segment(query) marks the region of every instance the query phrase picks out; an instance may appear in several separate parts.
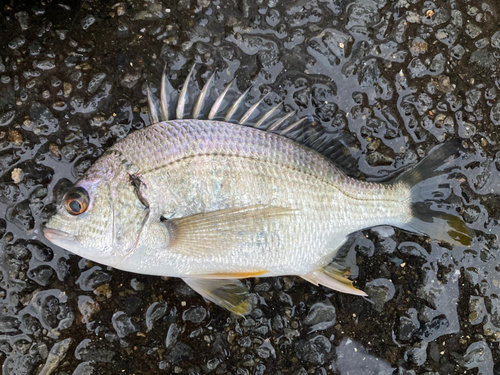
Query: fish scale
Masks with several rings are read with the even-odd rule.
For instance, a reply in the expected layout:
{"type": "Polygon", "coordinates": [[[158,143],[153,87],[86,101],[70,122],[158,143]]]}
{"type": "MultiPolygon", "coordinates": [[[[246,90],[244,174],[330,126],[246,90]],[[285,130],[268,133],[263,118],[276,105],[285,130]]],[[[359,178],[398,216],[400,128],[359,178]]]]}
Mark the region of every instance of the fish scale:
{"type": "MultiPolygon", "coordinates": [[[[159,109],[151,91],[147,92],[152,125],[136,131],[119,141],[102,155],[66,195],[56,214],[47,223],[43,233],[53,243],[94,261],[135,273],[179,277],[204,297],[237,314],[247,314],[251,309],[247,288],[239,278],[297,275],[314,284],[357,295],[367,295],[354,287],[341,268],[331,260],[351,232],[382,224],[416,231],[455,244],[470,245],[473,235],[457,215],[436,210],[431,202],[420,202],[420,183],[429,177],[436,178],[436,187],[447,180],[451,173],[439,167],[459,149],[456,142],[448,142],[416,166],[395,179],[386,183],[362,182],[348,176],[327,157],[285,136],[307,124],[304,118],[294,122],[295,112],[279,113],[281,102],[261,112],[264,96],[252,105],[245,103],[246,90],[229,108],[224,117],[218,113],[234,79],[210,106],[207,95],[213,78],[206,82],[192,111],[197,117],[203,108],[210,108],[209,119],[169,119],[167,98],[171,97],[166,91],[169,84],[163,74],[159,109]],[[231,122],[242,106],[248,107],[238,123],[231,122]]],[[[326,150],[342,165],[351,170],[357,163],[341,139],[329,144],[328,137],[312,129],[303,128],[304,141],[326,150]]],[[[184,114],[192,68],[181,90],[175,108],[177,115],[184,114]]]]}

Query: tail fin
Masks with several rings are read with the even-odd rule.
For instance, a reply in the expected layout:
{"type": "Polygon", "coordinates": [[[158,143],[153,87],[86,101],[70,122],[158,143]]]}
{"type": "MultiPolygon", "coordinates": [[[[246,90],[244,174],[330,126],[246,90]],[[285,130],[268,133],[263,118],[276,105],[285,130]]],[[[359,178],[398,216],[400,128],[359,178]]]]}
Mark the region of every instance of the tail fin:
{"type": "Polygon", "coordinates": [[[453,172],[453,167],[448,159],[459,154],[461,140],[455,139],[446,143],[430,154],[412,169],[397,177],[393,183],[402,183],[410,187],[411,195],[412,220],[403,227],[406,229],[427,235],[433,238],[455,244],[469,246],[474,235],[473,231],[467,227],[460,216],[447,212],[435,210],[439,205],[435,198],[446,198],[446,189],[443,185],[450,177],[453,172]]]}

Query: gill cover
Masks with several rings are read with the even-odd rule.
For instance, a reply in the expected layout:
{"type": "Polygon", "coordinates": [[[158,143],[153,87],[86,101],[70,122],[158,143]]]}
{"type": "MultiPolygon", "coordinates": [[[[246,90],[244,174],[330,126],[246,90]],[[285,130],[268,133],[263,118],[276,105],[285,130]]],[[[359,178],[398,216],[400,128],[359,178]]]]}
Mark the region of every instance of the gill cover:
{"type": "Polygon", "coordinates": [[[144,189],[145,185],[141,184],[134,180],[127,174],[122,180],[118,182],[113,191],[112,203],[113,209],[112,216],[113,224],[113,248],[124,256],[128,256],[136,248],[149,215],[149,206],[141,194],[140,189],[144,189]]]}

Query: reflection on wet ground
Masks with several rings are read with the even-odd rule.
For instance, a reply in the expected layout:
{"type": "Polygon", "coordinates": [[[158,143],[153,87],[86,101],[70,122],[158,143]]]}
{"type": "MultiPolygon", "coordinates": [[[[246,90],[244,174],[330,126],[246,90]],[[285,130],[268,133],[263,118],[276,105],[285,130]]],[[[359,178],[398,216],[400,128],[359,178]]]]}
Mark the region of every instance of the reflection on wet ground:
{"type": "Polygon", "coordinates": [[[500,271],[498,258],[500,158],[498,127],[500,123],[500,6],[495,0],[469,1],[378,0],[138,1],[132,0],[106,4],[95,1],[70,2],[54,0],[36,5],[4,5],[0,12],[0,305],[0,352],[3,374],[149,374],[172,373],[199,374],[418,374],[499,373],[500,307],[500,271]],[[110,145],[134,130],[148,125],[145,85],[157,89],[165,62],[174,87],[179,87],[194,62],[198,63],[195,80],[201,86],[215,70],[219,90],[236,75],[240,92],[251,86],[248,102],[269,91],[268,105],[282,101],[302,116],[309,115],[333,137],[342,132],[352,133],[358,146],[359,168],[364,178],[382,179],[418,161],[434,146],[451,137],[461,137],[465,150],[458,162],[459,174],[449,185],[442,205],[459,213],[471,228],[481,231],[470,248],[455,247],[385,226],[357,233],[343,252],[357,285],[368,293],[371,301],[336,293],[293,277],[248,280],[255,308],[246,319],[238,318],[202,299],[180,280],[130,274],[96,265],[49,245],[39,232],[40,226],[55,210],[56,200],[110,145]]]}

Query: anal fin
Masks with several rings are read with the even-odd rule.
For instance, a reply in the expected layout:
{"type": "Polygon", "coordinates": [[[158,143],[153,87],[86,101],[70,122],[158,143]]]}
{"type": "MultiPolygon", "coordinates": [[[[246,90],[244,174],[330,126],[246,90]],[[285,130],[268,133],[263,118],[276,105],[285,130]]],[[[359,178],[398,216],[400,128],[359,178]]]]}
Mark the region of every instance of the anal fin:
{"type": "Polygon", "coordinates": [[[251,306],[248,297],[248,290],[240,280],[234,279],[210,279],[188,278],[182,279],[194,290],[210,301],[238,315],[247,315],[251,310],[251,306]]]}
{"type": "Polygon", "coordinates": [[[366,293],[354,287],[351,281],[345,277],[349,273],[344,269],[339,269],[334,262],[324,267],[315,269],[300,277],[315,285],[322,285],[334,290],[349,294],[363,296],[367,296],[366,293]]]}

